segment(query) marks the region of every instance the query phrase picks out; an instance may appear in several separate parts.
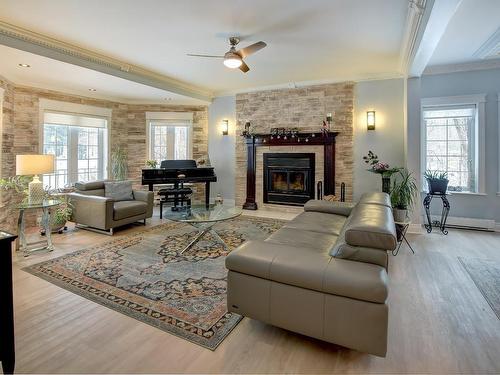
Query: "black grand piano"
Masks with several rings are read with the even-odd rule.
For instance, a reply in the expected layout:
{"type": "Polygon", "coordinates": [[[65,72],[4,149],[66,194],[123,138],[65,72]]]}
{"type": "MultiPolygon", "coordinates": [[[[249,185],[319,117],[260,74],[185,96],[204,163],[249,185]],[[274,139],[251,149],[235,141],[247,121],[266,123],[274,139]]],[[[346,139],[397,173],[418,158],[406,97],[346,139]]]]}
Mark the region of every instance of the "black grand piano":
{"type": "Polygon", "coordinates": [[[216,182],[217,180],[213,167],[197,167],[195,160],[165,160],[161,162],[160,168],[154,169],[142,169],[142,185],[149,185],[149,190],[153,192],[153,185],[158,184],[172,184],[176,187],[182,183],[205,183],[205,202],[208,207],[210,195],[210,182],[216,182]]]}

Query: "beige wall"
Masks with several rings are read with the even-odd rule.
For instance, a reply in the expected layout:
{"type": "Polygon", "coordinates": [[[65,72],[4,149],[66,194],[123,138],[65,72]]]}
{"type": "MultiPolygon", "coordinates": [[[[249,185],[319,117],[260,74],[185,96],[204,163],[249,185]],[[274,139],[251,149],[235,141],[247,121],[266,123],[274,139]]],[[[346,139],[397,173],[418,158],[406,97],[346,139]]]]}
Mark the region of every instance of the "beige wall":
{"type": "MultiPolygon", "coordinates": [[[[111,149],[116,146],[122,147],[128,153],[129,178],[140,184],[141,170],[147,157],[146,138],[146,112],[160,111],[165,112],[193,112],[193,159],[206,157],[208,150],[208,108],[204,106],[144,105],[132,105],[71,95],[53,91],[27,87],[16,86],[0,76],[0,87],[5,89],[4,98],[2,136],[2,177],[14,176],[15,172],[15,154],[32,154],[40,152],[39,147],[39,102],[41,98],[107,108],[113,110],[109,129],[111,149]]],[[[1,210],[0,219],[0,227],[13,229],[16,215],[6,210],[1,210]]],[[[13,199],[12,194],[3,192],[0,204],[4,207],[9,205],[13,199]]],[[[202,199],[204,192],[204,187],[199,185],[194,199],[202,199]]]]}
{"type": "MultiPolygon", "coordinates": [[[[297,128],[301,131],[320,131],[323,120],[327,113],[333,113],[332,131],[339,132],[336,142],[336,192],[339,196],[341,182],[346,183],[346,200],[352,200],[353,182],[353,127],[354,83],[350,82],[310,86],[293,89],[283,89],[244,93],[236,95],[236,134],[241,135],[245,122],[250,121],[254,132],[268,133],[274,127],[297,128]]],[[[236,136],[236,169],[235,186],[236,204],[240,205],[244,203],[246,196],[246,146],[241,136],[236,136]]],[[[261,185],[257,183],[257,189],[261,189],[261,185]]],[[[296,147],[297,151],[302,148],[296,147]]]]}

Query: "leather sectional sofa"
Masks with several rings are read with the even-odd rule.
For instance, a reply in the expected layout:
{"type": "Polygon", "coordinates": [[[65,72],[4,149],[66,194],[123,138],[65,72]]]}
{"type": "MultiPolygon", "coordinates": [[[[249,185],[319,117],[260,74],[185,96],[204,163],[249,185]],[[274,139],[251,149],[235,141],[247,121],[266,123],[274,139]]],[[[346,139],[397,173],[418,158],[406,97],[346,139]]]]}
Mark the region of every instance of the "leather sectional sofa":
{"type": "Polygon", "coordinates": [[[228,282],[227,302],[229,311],[265,322],[285,329],[340,345],[349,348],[385,357],[387,348],[388,304],[387,250],[393,250],[397,245],[396,232],[389,197],[386,193],[370,193],[362,196],[358,204],[312,200],[306,203],[303,212],[264,241],[248,241],[227,256],[228,282]]]}

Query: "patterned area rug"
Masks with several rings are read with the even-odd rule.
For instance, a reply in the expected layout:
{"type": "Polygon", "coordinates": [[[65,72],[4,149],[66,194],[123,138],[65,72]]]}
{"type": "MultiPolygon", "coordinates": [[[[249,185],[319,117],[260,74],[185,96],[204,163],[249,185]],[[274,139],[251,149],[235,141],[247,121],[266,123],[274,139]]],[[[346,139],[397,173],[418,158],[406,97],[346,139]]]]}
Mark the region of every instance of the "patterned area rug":
{"type": "Polygon", "coordinates": [[[158,328],[210,349],[214,350],[238,323],[242,317],[226,311],[227,272],[224,265],[225,256],[230,251],[249,239],[265,239],[283,225],[284,221],[240,216],[232,220],[215,224],[213,228],[228,246],[227,250],[208,233],[193,247],[180,255],[181,250],[199,233],[189,224],[168,222],[129,236],[120,238],[25,268],[24,270],[72,292],[158,328]]]}
{"type": "Polygon", "coordinates": [[[458,258],[476,285],[499,319],[500,319],[500,263],[496,261],[484,259],[472,258],[458,258]]]}

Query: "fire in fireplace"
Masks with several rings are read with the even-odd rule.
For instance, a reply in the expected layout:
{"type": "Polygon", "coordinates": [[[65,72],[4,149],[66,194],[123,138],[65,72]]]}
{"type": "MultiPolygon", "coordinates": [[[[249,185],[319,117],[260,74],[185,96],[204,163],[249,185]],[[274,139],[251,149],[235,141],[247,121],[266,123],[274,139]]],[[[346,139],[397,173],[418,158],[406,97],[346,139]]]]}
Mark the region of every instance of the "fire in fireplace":
{"type": "Polygon", "coordinates": [[[315,153],[264,153],[264,203],[269,203],[291,205],[302,205],[314,197],[315,153]]]}

